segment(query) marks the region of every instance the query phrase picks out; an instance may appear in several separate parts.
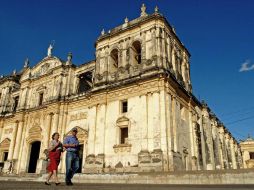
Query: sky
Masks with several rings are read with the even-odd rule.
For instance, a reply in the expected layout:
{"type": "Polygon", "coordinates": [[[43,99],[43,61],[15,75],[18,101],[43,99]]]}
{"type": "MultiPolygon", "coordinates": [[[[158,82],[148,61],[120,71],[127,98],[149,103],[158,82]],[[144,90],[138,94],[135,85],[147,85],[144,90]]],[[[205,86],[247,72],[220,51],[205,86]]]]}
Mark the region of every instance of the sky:
{"type": "Polygon", "coordinates": [[[18,70],[22,69],[25,59],[29,58],[32,67],[46,56],[48,45],[55,40],[53,54],[62,59],[66,60],[68,52],[73,52],[73,62],[78,65],[94,59],[95,50],[94,44],[103,28],[107,31],[123,23],[126,16],[131,20],[139,17],[141,4],[145,3],[147,7],[147,13],[154,13],[154,8],[157,4],[160,11],[175,28],[177,34],[191,54],[191,77],[193,88],[193,92],[199,100],[205,100],[212,110],[238,140],[244,139],[249,135],[254,136],[254,37],[254,18],[253,14],[254,6],[254,0],[137,0],[96,0],[90,1],[79,0],[1,0],[0,11],[0,74],[6,75],[11,73],[14,69],[18,70]]]}

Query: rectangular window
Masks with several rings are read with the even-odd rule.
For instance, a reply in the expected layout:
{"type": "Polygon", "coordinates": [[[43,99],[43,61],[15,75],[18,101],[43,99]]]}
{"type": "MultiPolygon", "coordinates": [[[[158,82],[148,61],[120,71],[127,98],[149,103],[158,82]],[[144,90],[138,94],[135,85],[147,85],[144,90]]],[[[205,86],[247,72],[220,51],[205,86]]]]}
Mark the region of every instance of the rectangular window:
{"type": "Polygon", "coordinates": [[[18,106],[19,96],[18,96],[14,98],[14,104],[13,111],[17,111],[16,110],[18,106]]]}
{"type": "Polygon", "coordinates": [[[128,112],[128,104],[127,100],[123,100],[121,103],[121,109],[122,113],[124,113],[128,112]]]}
{"type": "Polygon", "coordinates": [[[41,106],[43,102],[43,93],[40,93],[39,96],[39,106],[41,106]]]}
{"type": "Polygon", "coordinates": [[[250,159],[254,159],[254,152],[250,152],[249,155],[250,153],[250,159]]]}
{"type": "Polygon", "coordinates": [[[120,130],[121,134],[121,140],[120,138],[121,142],[120,140],[121,144],[127,144],[128,142],[128,127],[124,127],[126,128],[120,128],[121,132],[120,130]]]}
{"type": "Polygon", "coordinates": [[[3,155],[3,161],[7,161],[8,156],[8,152],[4,152],[3,155]]]}

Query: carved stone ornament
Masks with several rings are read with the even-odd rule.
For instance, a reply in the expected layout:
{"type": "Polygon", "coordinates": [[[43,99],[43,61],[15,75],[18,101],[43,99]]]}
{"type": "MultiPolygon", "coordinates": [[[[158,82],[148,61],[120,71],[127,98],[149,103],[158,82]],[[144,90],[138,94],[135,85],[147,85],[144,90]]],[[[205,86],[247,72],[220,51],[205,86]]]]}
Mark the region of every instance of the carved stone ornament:
{"type": "Polygon", "coordinates": [[[9,138],[5,138],[0,144],[0,149],[8,150],[10,145],[11,140],[9,138]]]}
{"type": "Polygon", "coordinates": [[[128,144],[120,144],[118,145],[114,145],[113,148],[115,153],[127,152],[131,152],[131,149],[132,145],[128,144]]]}
{"type": "Polygon", "coordinates": [[[150,59],[149,58],[146,62],[147,67],[148,66],[151,65],[153,61],[150,59]]]}
{"type": "MultiPolygon", "coordinates": [[[[88,131],[79,127],[75,127],[78,129],[77,137],[80,143],[86,143],[88,136],[88,131]]],[[[71,130],[64,136],[68,136],[71,135],[72,131],[71,130]]]]}
{"type": "Polygon", "coordinates": [[[42,140],[42,134],[41,136],[42,128],[41,130],[40,126],[33,126],[33,127],[29,129],[29,134],[27,140],[27,142],[40,141],[42,140]]]}
{"type": "Polygon", "coordinates": [[[96,77],[98,80],[102,80],[103,78],[104,77],[100,74],[97,74],[96,77]]]}

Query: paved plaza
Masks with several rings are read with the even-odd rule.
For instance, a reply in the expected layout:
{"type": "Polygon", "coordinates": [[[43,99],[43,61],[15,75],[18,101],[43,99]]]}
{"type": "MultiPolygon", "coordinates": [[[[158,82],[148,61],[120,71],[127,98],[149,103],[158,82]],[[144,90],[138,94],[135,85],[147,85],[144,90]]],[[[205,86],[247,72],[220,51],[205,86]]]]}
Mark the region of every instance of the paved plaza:
{"type": "Polygon", "coordinates": [[[55,186],[55,184],[51,184],[51,186],[47,186],[40,182],[27,182],[7,181],[1,181],[0,184],[0,190],[26,190],[31,189],[35,190],[50,189],[60,189],[65,190],[69,189],[82,190],[249,190],[254,189],[254,185],[164,185],[132,184],[77,184],[77,183],[72,186],[67,186],[64,184],[60,184],[59,186],[55,186]]]}

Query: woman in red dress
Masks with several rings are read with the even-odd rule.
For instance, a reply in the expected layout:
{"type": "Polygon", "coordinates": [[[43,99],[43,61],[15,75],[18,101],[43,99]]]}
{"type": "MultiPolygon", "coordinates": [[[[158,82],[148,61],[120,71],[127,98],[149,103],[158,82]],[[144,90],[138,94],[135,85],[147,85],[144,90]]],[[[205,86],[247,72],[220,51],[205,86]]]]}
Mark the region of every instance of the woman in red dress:
{"type": "Polygon", "coordinates": [[[49,156],[49,164],[47,168],[47,169],[49,173],[47,179],[45,183],[46,185],[50,185],[49,181],[52,175],[54,176],[54,180],[56,185],[60,185],[57,175],[58,166],[60,162],[61,153],[63,152],[63,146],[61,142],[59,140],[59,133],[57,133],[57,132],[52,135],[52,141],[50,143],[49,150],[48,148],[49,156]]]}

